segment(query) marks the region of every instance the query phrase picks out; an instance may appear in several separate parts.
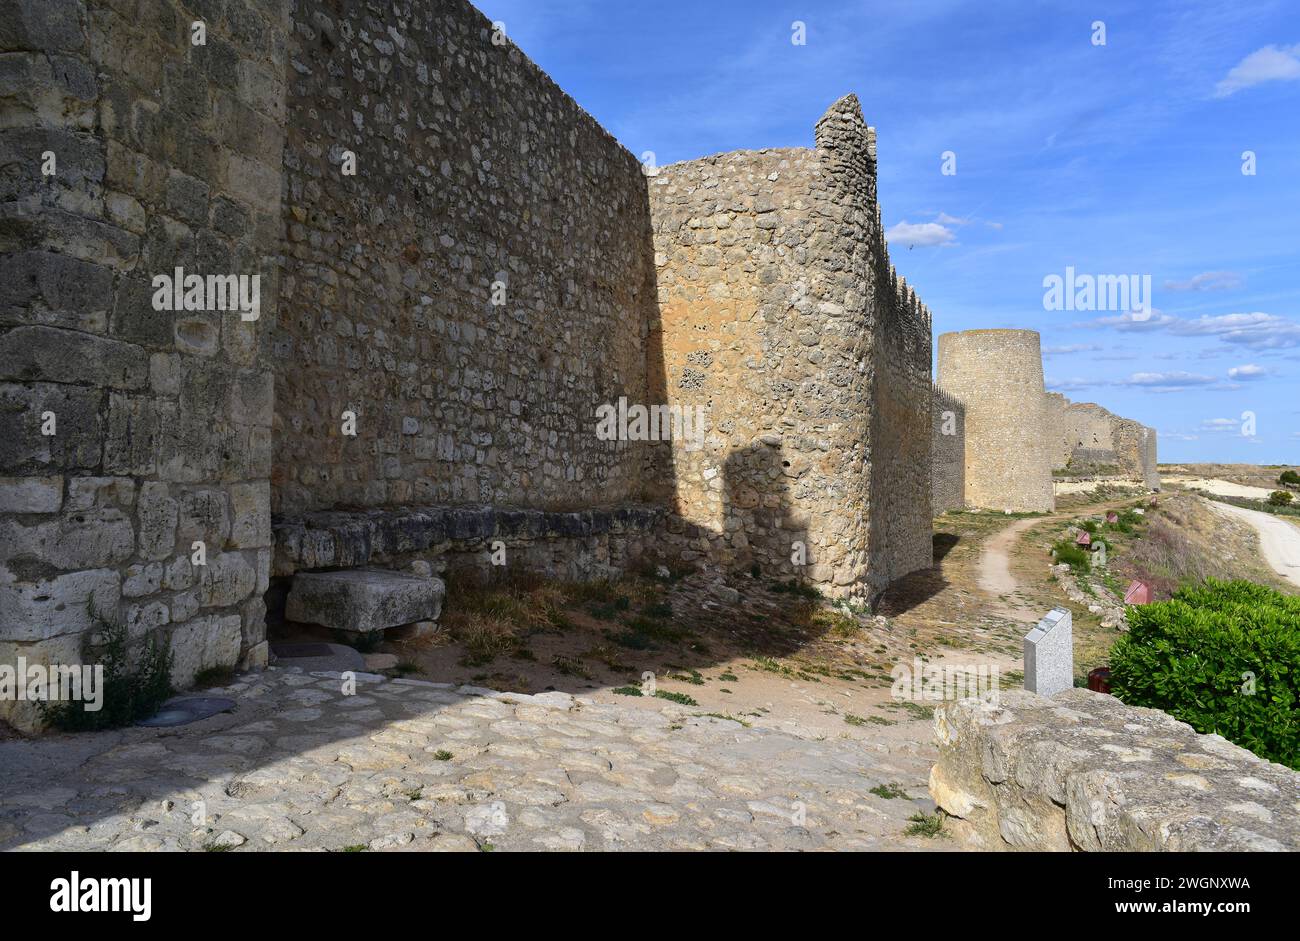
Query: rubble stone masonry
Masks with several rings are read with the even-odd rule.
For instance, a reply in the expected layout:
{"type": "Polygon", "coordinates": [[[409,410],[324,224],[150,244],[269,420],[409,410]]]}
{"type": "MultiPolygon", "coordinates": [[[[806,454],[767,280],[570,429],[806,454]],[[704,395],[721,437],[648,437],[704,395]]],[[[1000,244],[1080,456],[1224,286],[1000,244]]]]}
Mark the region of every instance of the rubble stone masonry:
{"type": "Polygon", "coordinates": [[[876,204],[874,134],[864,123],[856,97],[848,96],[833,105],[816,127],[816,147],[729,153],[661,168],[650,185],[658,280],[659,317],[655,330],[663,361],[663,386],[672,405],[703,408],[709,418],[709,435],[701,450],[673,442],[674,502],[689,557],[709,557],[737,567],[755,564],[765,573],[806,575],[833,594],[874,597],[891,578],[931,564],[929,487],[930,319],[911,291],[892,277],[876,204]]]}
{"type": "MultiPolygon", "coordinates": [[[[832,593],[874,599],[892,578],[931,564],[931,315],[890,268],[876,197],[875,141],[852,95],[836,102],[816,126],[815,147],[731,154],[669,167],[649,179],[637,161],[465,0],[405,0],[383,5],[306,0],[14,0],[0,22],[0,663],[77,662],[110,624],[171,645],[180,687],[203,668],[266,662],[266,603],[274,573],[362,564],[409,565],[506,539],[523,560],[567,578],[609,574],[647,552],[812,579],[832,593]],[[704,444],[599,437],[597,408],[624,405],[698,407],[709,422],[704,444]],[[182,273],[260,278],[258,311],[157,309],[154,278],[182,273]]],[[[0,716],[28,728],[38,720],[28,703],[0,702],[0,716]]]]}
{"type": "Polygon", "coordinates": [[[286,514],[345,505],[368,507],[478,503],[554,509],[612,505],[642,499],[647,443],[598,440],[595,409],[603,403],[648,403],[646,334],[655,302],[645,179],[637,160],[506,39],[494,45],[492,24],[466,3],[341,4],[316,0],[296,0],[289,53],[288,133],[284,155],[284,297],[276,338],[274,506],[286,514]],[[356,414],[356,437],[342,434],[344,412],[356,414]],[[344,173],[346,153],[355,155],[355,176],[344,173]]]}
{"type": "Polygon", "coordinates": [[[938,340],[938,380],[944,389],[966,404],[965,487],[966,504],[975,508],[1024,512],[1051,511],[1055,506],[1050,462],[1053,449],[1049,442],[1040,339],[1037,332],[1025,330],[973,330],[941,335],[938,340]]]}

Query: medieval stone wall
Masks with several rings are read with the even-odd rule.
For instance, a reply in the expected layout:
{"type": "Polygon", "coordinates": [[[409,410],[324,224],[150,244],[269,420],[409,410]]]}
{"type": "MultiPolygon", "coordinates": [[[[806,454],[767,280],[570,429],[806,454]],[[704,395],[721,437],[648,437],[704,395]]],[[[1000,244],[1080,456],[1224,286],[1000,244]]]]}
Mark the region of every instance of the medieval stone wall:
{"type": "Polygon", "coordinates": [[[724,155],[665,169],[650,187],[638,162],[464,0],[368,5],[312,0],[19,0],[0,21],[0,293],[0,662],[80,662],[83,645],[111,624],[171,644],[181,687],[204,667],[265,662],[265,606],[276,538],[278,572],[358,564],[358,544],[380,565],[409,565],[445,553],[475,556],[496,536],[521,547],[520,558],[562,575],[610,574],[650,546],[720,564],[807,576],[836,594],[874,598],[892,578],[931,564],[930,314],[890,268],[876,197],[875,141],[852,95],[836,103],[816,126],[816,148],[724,155]],[[675,433],[671,445],[623,430],[613,441],[597,435],[597,407],[623,403],[707,416],[707,441],[675,433]],[[217,310],[206,296],[180,310],[160,309],[155,276],[258,277],[257,311],[217,310]]]}
{"type": "Polygon", "coordinates": [[[274,503],[284,514],[331,507],[484,503],[548,508],[615,504],[641,497],[649,444],[596,438],[596,408],[603,403],[646,403],[656,395],[647,385],[647,331],[655,299],[646,185],[639,163],[554,83],[468,3],[404,3],[386,6],[296,0],[290,49],[284,214],[286,228],[284,302],[275,342],[276,382],[274,503]],[[344,412],[356,415],[355,438],[343,433],[344,412]]]}
{"type": "Polygon", "coordinates": [[[1053,469],[1066,477],[1093,476],[1116,477],[1141,483],[1151,489],[1159,490],[1159,479],[1156,467],[1156,431],[1134,420],[1119,417],[1095,403],[1072,403],[1059,393],[1048,393],[1046,398],[1048,438],[1053,469]]]}
{"type": "Polygon", "coordinates": [[[690,557],[703,557],[730,567],[756,563],[766,573],[803,575],[835,594],[873,596],[891,574],[929,564],[929,318],[891,279],[876,207],[874,142],[853,96],[833,104],[816,128],[816,147],[731,153],[661,168],[650,184],[660,305],[654,345],[662,350],[664,395],[677,408],[701,408],[708,416],[708,434],[701,449],[673,441],[674,504],[690,557]],[[872,505],[889,485],[913,503],[888,546],[872,505]],[[875,440],[888,442],[893,451],[873,464],[875,440]],[[879,393],[892,381],[892,399],[882,407],[879,393]]]}
{"type": "Polygon", "coordinates": [[[938,340],[938,382],[966,405],[965,494],[968,507],[1026,512],[1049,511],[1054,508],[1051,459],[1054,450],[1049,441],[1040,339],[1037,332],[1025,330],[975,330],[941,335],[938,340]]]}
{"type": "MultiPolygon", "coordinates": [[[[0,30],[0,212],[0,540],[0,663],[83,663],[83,645],[110,624],[124,625],[134,642],[152,636],[175,651],[174,680],[184,685],[200,668],[265,657],[262,594],[269,569],[272,384],[265,347],[276,306],[276,271],[268,259],[278,244],[288,8],[283,0],[227,0],[223,3],[25,0],[7,5],[0,30]],[[246,321],[239,312],[158,311],[151,279],[179,268],[190,274],[261,275],[260,318],[246,321]],[[190,565],[195,542],[204,543],[206,566],[190,565]],[[196,21],[206,28],[206,43],[194,44],[196,21]]],[[[29,703],[0,705],[18,726],[36,721],[29,703]]]]}
{"type": "Polygon", "coordinates": [[[962,509],[965,505],[965,406],[958,398],[936,386],[934,390],[932,425],[932,512],[935,516],[953,509],[962,509]]]}

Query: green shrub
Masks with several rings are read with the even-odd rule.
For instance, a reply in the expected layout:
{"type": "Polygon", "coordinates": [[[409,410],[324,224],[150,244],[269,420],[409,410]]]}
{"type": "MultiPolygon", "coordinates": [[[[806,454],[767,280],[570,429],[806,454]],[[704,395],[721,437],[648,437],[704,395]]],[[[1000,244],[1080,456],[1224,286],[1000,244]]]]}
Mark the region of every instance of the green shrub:
{"type": "Polygon", "coordinates": [[[1300,600],[1248,582],[1207,579],[1203,585],[1181,589],[1172,600],[1128,609],[1129,631],[1116,642],[1111,654],[1111,683],[1113,694],[1130,705],[1160,708],[1203,733],[1217,733],[1263,757],[1300,770],[1300,600]]]}
{"type": "Polygon", "coordinates": [[[1284,486],[1300,486],[1300,474],[1293,470],[1287,470],[1282,473],[1278,479],[1278,483],[1284,486]]]}
{"type": "Polygon", "coordinates": [[[1273,491],[1268,498],[1269,503],[1275,506],[1285,506],[1291,503],[1293,499],[1293,495],[1289,492],[1285,491],[1273,491]]]}
{"type": "Polygon", "coordinates": [[[1078,575],[1085,575],[1090,569],[1090,557],[1088,552],[1074,543],[1072,539],[1061,539],[1052,546],[1052,554],[1058,564],[1062,563],[1068,564],[1073,572],[1078,575]]]}
{"type": "Polygon", "coordinates": [[[98,653],[88,645],[84,648],[85,663],[103,665],[102,708],[97,711],[85,711],[83,702],[62,702],[51,705],[40,704],[48,720],[55,728],[65,731],[90,731],[121,727],[155,714],[173,692],[170,680],[172,653],[169,646],[151,637],[136,662],[132,664],[127,647],[127,629],[121,625],[106,628],[103,632],[104,641],[98,653]]]}

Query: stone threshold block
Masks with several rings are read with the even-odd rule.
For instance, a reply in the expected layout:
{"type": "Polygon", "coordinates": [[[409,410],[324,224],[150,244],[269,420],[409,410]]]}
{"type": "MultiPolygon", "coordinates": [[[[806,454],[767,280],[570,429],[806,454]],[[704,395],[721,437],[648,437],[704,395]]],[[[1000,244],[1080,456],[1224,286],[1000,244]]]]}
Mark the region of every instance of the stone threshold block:
{"type": "Polygon", "coordinates": [[[445,583],[440,579],[375,568],[363,568],[329,572],[298,573],[294,577],[286,605],[286,618],[296,622],[316,624],[343,631],[363,633],[424,621],[435,621],[440,613],[445,593],[445,583]]]}

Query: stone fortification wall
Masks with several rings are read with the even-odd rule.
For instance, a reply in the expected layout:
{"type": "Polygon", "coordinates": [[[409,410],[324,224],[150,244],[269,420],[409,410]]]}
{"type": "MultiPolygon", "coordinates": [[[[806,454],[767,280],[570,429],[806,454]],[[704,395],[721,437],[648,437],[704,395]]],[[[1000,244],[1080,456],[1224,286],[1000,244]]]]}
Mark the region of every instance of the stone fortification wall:
{"type": "Polygon", "coordinates": [[[1034,512],[1052,510],[1054,502],[1050,461],[1053,451],[1046,426],[1047,412],[1039,334],[1028,330],[976,330],[940,335],[938,342],[938,382],[966,405],[965,496],[968,506],[987,509],[1034,512]]]}
{"type": "MultiPolygon", "coordinates": [[[[283,140],[288,2],[148,3],[44,0],[7,4],[0,35],[6,79],[0,92],[0,202],[6,219],[0,253],[0,663],[82,663],[84,646],[114,624],[125,628],[134,646],[152,637],[174,651],[174,681],[184,685],[203,667],[265,662],[263,593],[269,573],[272,382],[266,343],[276,314],[281,152],[283,140]],[[153,278],[183,274],[260,276],[258,319],[204,304],[183,311],[161,310],[153,278]],[[193,565],[195,543],[203,543],[205,565],[193,565]],[[206,42],[195,44],[195,24],[203,25],[206,42]]],[[[38,721],[31,703],[4,701],[0,713],[21,727],[38,721]]]]}
{"type": "Polygon", "coordinates": [[[598,439],[595,409],[604,403],[650,404],[658,393],[647,386],[647,332],[655,299],[646,185],[639,162],[467,2],[413,3],[382,7],[297,0],[290,48],[284,212],[286,230],[284,304],[276,339],[275,507],[285,514],[325,508],[483,503],[556,509],[616,504],[641,498],[649,444],[598,439]],[[344,434],[344,412],[355,414],[355,437],[344,434]]]}
{"type": "Polygon", "coordinates": [[[1049,443],[1053,450],[1052,467],[1066,476],[1110,476],[1138,482],[1153,490],[1161,489],[1156,468],[1156,431],[1134,420],[1122,418],[1095,403],[1072,403],[1059,393],[1047,393],[1049,443]]]}
{"type": "Polygon", "coordinates": [[[661,168],[650,184],[660,305],[653,346],[663,349],[662,383],[671,404],[707,414],[709,431],[700,449],[673,442],[674,506],[687,555],[733,566],[756,564],[767,573],[804,575],[834,594],[873,596],[887,578],[929,562],[929,318],[911,294],[891,278],[876,206],[874,138],[853,95],[836,102],[816,126],[816,148],[731,153],[661,168]],[[886,545],[879,509],[896,499],[914,502],[895,524],[893,545],[886,545]],[[881,492],[889,485],[900,489],[894,498],[881,492]]]}
{"type": "Polygon", "coordinates": [[[936,516],[949,510],[964,508],[965,503],[964,471],[965,467],[965,406],[959,399],[936,386],[934,392],[932,427],[932,513],[936,516]]]}

